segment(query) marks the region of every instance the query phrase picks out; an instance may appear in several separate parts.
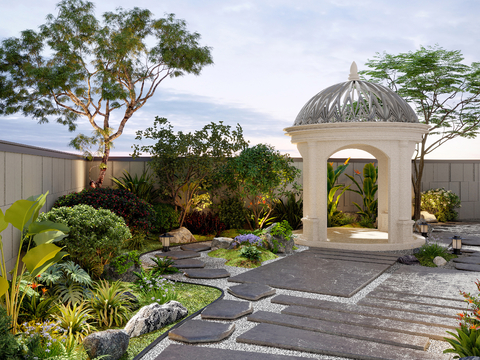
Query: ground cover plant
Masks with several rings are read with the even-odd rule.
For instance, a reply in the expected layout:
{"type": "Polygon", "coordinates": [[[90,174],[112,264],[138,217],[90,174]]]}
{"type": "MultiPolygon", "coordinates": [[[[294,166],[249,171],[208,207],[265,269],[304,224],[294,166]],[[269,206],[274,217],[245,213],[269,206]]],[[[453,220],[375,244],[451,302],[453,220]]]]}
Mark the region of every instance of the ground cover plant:
{"type": "Polygon", "coordinates": [[[435,239],[431,239],[434,240],[421,246],[418,253],[414,254],[419,261],[422,266],[433,267],[437,267],[433,262],[434,258],[438,256],[444,258],[447,262],[454,258],[458,257],[457,256],[448,252],[447,248],[444,247],[435,242],[435,239]]]}

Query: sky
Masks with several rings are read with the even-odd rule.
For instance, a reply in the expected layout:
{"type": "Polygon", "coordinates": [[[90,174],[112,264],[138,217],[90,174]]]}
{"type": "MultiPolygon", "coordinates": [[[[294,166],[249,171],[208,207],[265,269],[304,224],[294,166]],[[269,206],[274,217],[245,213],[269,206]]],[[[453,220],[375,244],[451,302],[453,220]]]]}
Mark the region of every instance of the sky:
{"type": "MultiPolygon", "coordinates": [[[[460,50],[467,64],[480,61],[480,26],[478,22],[480,4],[479,0],[408,0],[404,1],[336,0],[258,0],[254,1],[204,0],[138,0],[134,2],[123,0],[107,1],[95,2],[97,18],[119,6],[130,10],[134,6],[148,9],[158,18],[173,12],[177,18],[186,20],[189,31],[201,34],[200,45],[211,47],[214,65],[205,67],[199,76],[189,75],[179,78],[168,78],[162,82],[153,98],[127,122],[123,135],[116,142],[110,156],[125,156],[132,153],[131,144],[141,144],[135,137],[135,132],[151,126],[155,116],[166,117],[176,130],[189,131],[199,130],[208,123],[222,121],[233,128],[238,123],[242,126],[245,138],[252,144],[267,143],[284,153],[299,157],[296,147],[284,133],[283,129],[292,125],[297,115],[305,103],[324,88],[347,80],[351,63],[355,60],[360,70],[366,69],[365,62],[379,53],[395,54],[417,50],[421,46],[439,45],[448,50],[460,50]]],[[[79,120],[77,131],[71,134],[66,127],[55,123],[41,124],[20,114],[0,118],[0,140],[70,152],[76,151],[67,145],[78,132],[90,135],[92,128],[86,119],[79,120]]],[[[21,31],[28,29],[38,30],[48,14],[57,14],[56,8],[57,0],[0,0],[0,40],[19,36],[21,31]]],[[[451,140],[426,158],[436,159],[480,159],[480,138],[472,140],[451,140]]],[[[344,149],[337,157],[368,157],[364,153],[344,149]]],[[[113,116],[112,125],[116,130],[120,113],[113,116]]]]}

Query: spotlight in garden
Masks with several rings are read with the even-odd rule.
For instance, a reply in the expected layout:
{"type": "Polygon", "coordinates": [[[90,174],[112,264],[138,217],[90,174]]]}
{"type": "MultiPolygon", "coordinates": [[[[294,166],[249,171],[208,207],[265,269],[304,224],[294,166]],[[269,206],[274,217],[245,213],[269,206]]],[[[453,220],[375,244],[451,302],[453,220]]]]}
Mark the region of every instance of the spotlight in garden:
{"type": "Polygon", "coordinates": [[[453,251],[455,255],[460,255],[461,253],[462,242],[462,238],[459,236],[456,235],[450,239],[452,239],[452,245],[453,251]]]}
{"type": "Polygon", "coordinates": [[[425,219],[422,219],[418,221],[417,224],[419,228],[420,232],[421,233],[423,237],[427,238],[428,237],[429,225],[426,221],[425,219]]]}
{"type": "Polygon", "coordinates": [[[170,246],[170,238],[171,238],[174,236],[168,233],[163,233],[165,234],[160,235],[160,240],[162,243],[163,248],[162,249],[163,252],[167,252],[171,250],[169,248],[170,246]]]}

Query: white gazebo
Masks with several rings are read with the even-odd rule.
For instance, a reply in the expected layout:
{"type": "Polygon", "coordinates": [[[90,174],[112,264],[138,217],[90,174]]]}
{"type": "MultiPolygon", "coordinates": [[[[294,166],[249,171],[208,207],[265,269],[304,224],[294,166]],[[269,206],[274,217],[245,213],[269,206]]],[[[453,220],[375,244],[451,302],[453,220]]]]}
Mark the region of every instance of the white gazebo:
{"type": "Polygon", "coordinates": [[[303,195],[304,201],[303,234],[299,235],[297,243],[308,246],[363,250],[394,250],[407,249],[421,246],[424,242],[423,237],[413,234],[412,205],[411,160],[416,144],[422,140],[422,135],[428,132],[429,126],[420,123],[415,113],[407,103],[393,91],[383,86],[360,80],[357,71],[357,65],[353,63],[348,81],[326,88],[308,101],[298,115],[293,126],[284,129],[303,157],[303,195]],[[336,152],[344,149],[358,149],[366,151],[373,155],[378,161],[378,230],[365,229],[327,228],[327,160],[336,152]]]}

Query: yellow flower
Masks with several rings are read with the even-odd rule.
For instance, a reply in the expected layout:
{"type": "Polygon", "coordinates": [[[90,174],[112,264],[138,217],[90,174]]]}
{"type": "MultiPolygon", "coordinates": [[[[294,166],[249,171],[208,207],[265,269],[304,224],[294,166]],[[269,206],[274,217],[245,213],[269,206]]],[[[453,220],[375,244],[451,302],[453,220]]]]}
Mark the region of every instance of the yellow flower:
{"type": "Polygon", "coordinates": [[[350,159],[350,156],[344,163],[344,165],[347,165],[350,159]]]}

